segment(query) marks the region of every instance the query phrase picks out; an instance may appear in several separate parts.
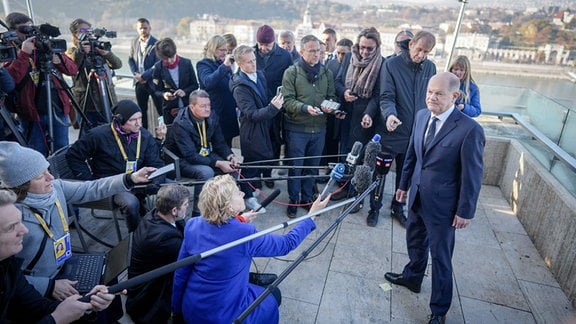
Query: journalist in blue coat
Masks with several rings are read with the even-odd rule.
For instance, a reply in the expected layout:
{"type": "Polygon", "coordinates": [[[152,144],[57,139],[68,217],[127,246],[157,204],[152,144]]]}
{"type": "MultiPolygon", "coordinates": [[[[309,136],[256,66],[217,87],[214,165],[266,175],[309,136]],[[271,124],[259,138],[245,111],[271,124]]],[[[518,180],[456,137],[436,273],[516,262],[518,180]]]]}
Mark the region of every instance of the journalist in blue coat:
{"type": "Polygon", "coordinates": [[[397,201],[405,201],[409,189],[409,210],[406,231],[407,248],[410,260],[401,273],[386,273],[385,278],[393,283],[405,286],[414,292],[419,292],[427,264],[429,250],[432,257],[432,290],[430,303],[431,315],[429,323],[443,323],[445,314],[449,311],[452,298],[452,266],[451,262],[454,246],[455,229],[465,228],[474,216],[483,176],[483,152],[485,141],[483,129],[478,123],[454,107],[454,103],[459,95],[459,79],[448,71],[433,76],[428,84],[426,99],[427,108],[417,112],[396,197],[397,201]]]}

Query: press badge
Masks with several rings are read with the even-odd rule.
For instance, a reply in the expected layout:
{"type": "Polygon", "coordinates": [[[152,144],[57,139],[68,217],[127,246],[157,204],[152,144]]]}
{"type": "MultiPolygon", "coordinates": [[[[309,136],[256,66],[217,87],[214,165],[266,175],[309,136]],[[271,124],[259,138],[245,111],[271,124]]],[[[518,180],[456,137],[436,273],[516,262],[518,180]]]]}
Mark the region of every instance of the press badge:
{"type": "Polygon", "coordinates": [[[137,161],[126,161],[126,174],[131,174],[137,171],[137,161]]]}
{"type": "Polygon", "coordinates": [[[55,258],[58,266],[61,266],[67,260],[72,256],[71,246],[70,239],[70,235],[71,234],[67,233],[52,243],[54,248],[55,258]]]}
{"type": "Polygon", "coordinates": [[[210,150],[208,148],[202,147],[199,152],[200,155],[203,156],[208,156],[210,154],[210,150]]]}

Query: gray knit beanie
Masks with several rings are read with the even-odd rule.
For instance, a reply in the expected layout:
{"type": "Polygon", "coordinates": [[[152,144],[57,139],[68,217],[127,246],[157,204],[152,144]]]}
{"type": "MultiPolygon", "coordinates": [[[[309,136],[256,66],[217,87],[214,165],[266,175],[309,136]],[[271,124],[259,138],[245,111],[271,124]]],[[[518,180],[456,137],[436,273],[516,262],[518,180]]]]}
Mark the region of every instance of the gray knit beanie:
{"type": "Polygon", "coordinates": [[[39,152],[29,148],[22,146],[15,142],[5,141],[0,141],[0,178],[1,186],[7,188],[14,188],[24,184],[44,172],[49,166],[49,164],[45,157],[39,152]]]}

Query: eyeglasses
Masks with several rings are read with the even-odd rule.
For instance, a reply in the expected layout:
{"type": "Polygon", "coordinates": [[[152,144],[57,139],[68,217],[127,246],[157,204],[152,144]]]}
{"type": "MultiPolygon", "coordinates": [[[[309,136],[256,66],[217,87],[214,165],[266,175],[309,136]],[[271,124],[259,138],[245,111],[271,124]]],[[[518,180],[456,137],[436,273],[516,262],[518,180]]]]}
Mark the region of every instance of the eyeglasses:
{"type": "Polygon", "coordinates": [[[375,50],[375,47],[367,46],[360,46],[359,49],[361,51],[371,52],[375,50]]]}
{"type": "Polygon", "coordinates": [[[312,54],[319,53],[322,51],[319,49],[310,49],[305,51],[305,52],[312,54]]]}

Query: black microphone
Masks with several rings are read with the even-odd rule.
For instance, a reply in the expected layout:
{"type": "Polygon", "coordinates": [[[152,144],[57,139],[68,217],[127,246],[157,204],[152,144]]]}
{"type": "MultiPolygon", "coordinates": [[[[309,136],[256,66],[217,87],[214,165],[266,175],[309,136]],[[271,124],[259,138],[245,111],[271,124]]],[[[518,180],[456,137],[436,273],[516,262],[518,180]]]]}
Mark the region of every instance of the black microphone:
{"type": "MultiPolygon", "coordinates": [[[[378,201],[383,190],[385,183],[385,176],[389,171],[394,157],[390,154],[382,152],[378,152],[376,159],[375,170],[374,172],[378,175],[379,183],[374,196],[375,200],[378,201]]],[[[396,176],[402,176],[397,174],[396,176]]]]}
{"type": "Polygon", "coordinates": [[[366,165],[358,165],[355,170],[353,177],[351,181],[355,188],[358,193],[361,193],[367,189],[370,185],[372,181],[372,171],[370,167],[366,165]]]}
{"type": "Polygon", "coordinates": [[[378,154],[381,150],[381,146],[380,141],[381,137],[379,134],[375,134],[373,138],[366,145],[364,159],[364,165],[365,165],[369,166],[373,171],[376,165],[376,159],[378,154]]]}
{"type": "Polygon", "coordinates": [[[275,189],[272,193],[261,202],[260,207],[255,210],[255,212],[257,212],[271,203],[274,199],[280,195],[281,191],[280,189],[275,189]]]}
{"type": "Polygon", "coordinates": [[[354,170],[353,169],[356,164],[363,147],[362,143],[358,141],[355,141],[352,148],[350,152],[347,156],[346,161],[350,170],[354,170]]]}
{"type": "Polygon", "coordinates": [[[57,37],[61,35],[61,33],[58,27],[51,25],[47,23],[45,23],[41,25],[40,24],[39,29],[41,33],[51,37],[57,37]]]}
{"type": "Polygon", "coordinates": [[[342,163],[337,163],[332,170],[330,174],[330,178],[328,182],[320,195],[321,196],[321,200],[324,200],[329,192],[328,189],[329,187],[333,187],[333,185],[343,178],[346,168],[344,164],[342,163]]]}

